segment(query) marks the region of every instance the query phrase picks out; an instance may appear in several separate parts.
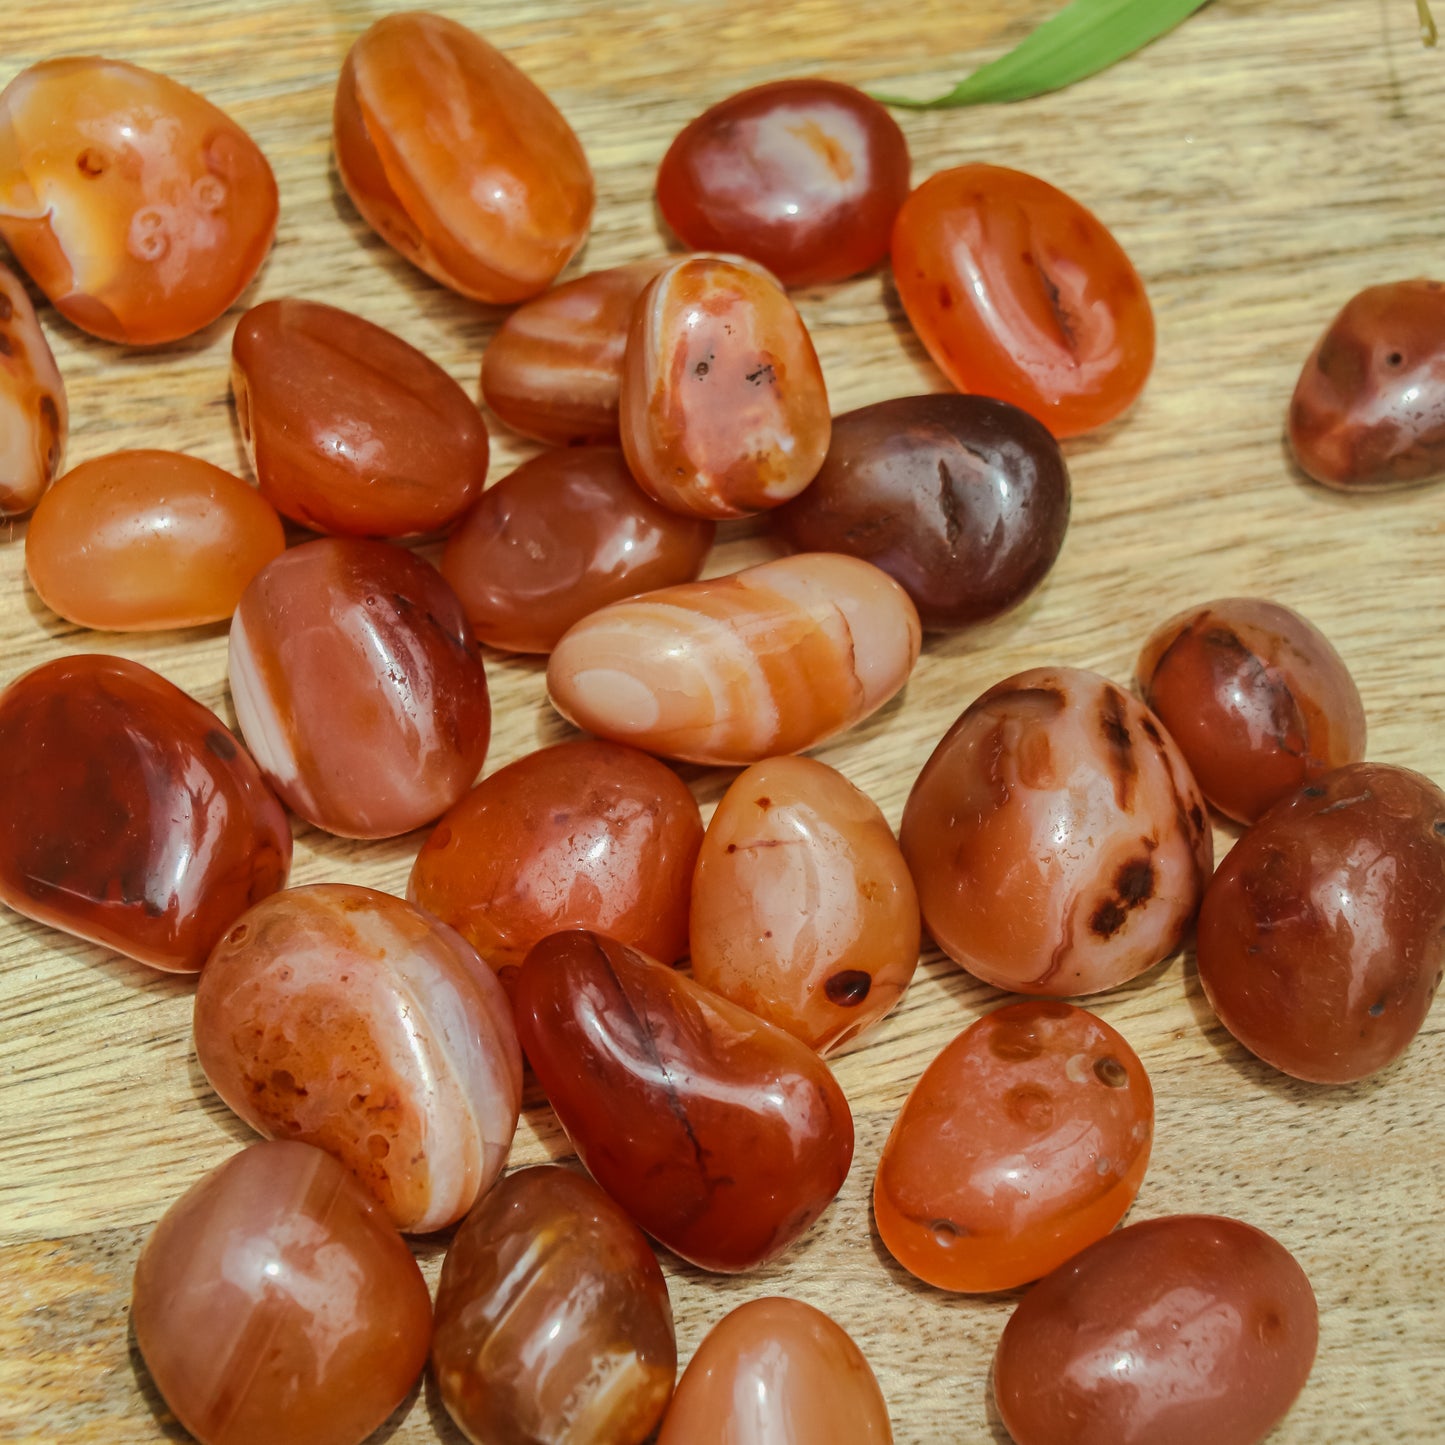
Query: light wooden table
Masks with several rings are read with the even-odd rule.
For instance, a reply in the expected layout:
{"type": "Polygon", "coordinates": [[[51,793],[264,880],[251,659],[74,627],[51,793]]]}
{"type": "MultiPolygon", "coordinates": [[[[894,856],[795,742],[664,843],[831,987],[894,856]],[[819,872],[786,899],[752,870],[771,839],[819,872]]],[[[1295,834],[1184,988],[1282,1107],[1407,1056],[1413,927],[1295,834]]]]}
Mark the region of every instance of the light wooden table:
{"type": "MultiPolygon", "coordinates": [[[[1144,398],[1124,421],[1068,447],[1075,489],[1072,526],[1053,576],[1020,612],[973,635],[932,638],[902,699],[819,754],[872,794],[896,825],[910,783],[941,733],[973,695],[1008,672],[1047,662],[1091,667],[1127,682],[1139,643],[1164,615],[1214,596],[1255,593],[1291,604],[1324,628],[1356,674],[1371,722],[1370,754],[1445,779],[1445,639],[1440,635],[1445,486],[1372,499],[1341,498],[1306,483],[1292,468],[1282,440],[1283,411],[1299,367],[1321,327],[1356,289],[1382,280],[1445,273],[1445,54],[1420,47],[1411,0],[1219,0],[1145,53],[1069,92],[1012,107],[903,116],[917,177],[972,158],[1023,168],[1065,186],[1111,225],[1144,275],[1159,317],[1159,360],[1144,398]]],[[[250,1137],[210,1093],[190,1046],[191,987],[6,913],[0,926],[0,1441],[135,1443],[180,1436],[146,1379],[128,1331],[129,1280],[141,1239],[171,1200],[250,1137]]],[[[1445,1439],[1445,1235],[1438,1218],[1445,1159],[1445,1044],[1438,1010],[1401,1064],[1363,1086],[1330,1090],[1294,1084],[1245,1055],[1210,1016],[1187,953],[1092,1006],[1127,1035],[1151,1072],[1158,1098],[1157,1145],[1133,1218],[1196,1210],[1236,1215],[1274,1232],[1309,1271],[1323,1312],[1317,1367],[1275,1445],[1445,1439]]],[[[499,0],[446,7],[509,52],[557,101],[583,138],[598,178],[597,222],[582,265],[610,265],[663,247],[650,188],[670,137],[703,106],[749,84],[803,73],[928,94],[1014,41],[1055,8],[1054,0],[795,0],[499,0]]],[[[227,108],[262,144],[281,182],[278,244],[246,302],[299,293],[352,308],[417,343],[474,391],[478,360],[498,316],[435,287],[366,231],[337,182],[328,151],[331,91],[346,46],[383,6],[306,0],[5,1],[0,19],[0,82],[50,54],[101,52],[167,71],[227,108]]],[[[755,1294],[788,1293],[822,1306],[852,1332],[878,1373],[901,1443],[1003,1440],[987,1384],[992,1351],[1014,1298],[949,1297],[915,1283],[891,1263],[870,1226],[869,1187],[888,1126],[925,1063],[998,996],[929,953],[903,1007],[835,1066],[857,1116],[858,1154],[843,1194],[799,1247],[774,1266],[731,1280],[668,1263],[683,1358],[722,1313],[755,1294]]],[[[47,308],[42,315],[70,389],[73,462],[126,446],[173,447],[245,471],[226,381],[233,312],[195,339],[148,355],[84,337],[47,308]]],[[[20,523],[0,541],[0,684],[51,656],[98,649],[144,660],[230,719],[223,627],[144,637],[83,633],[53,617],[26,587],[20,523]]],[[[837,410],[944,384],[909,331],[886,274],[800,294],[837,410]]],[[[488,657],[498,725],[488,770],[568,732],[546,705],[538,663],[488,657]]],[[[293,882],[344,880],[402,892],[420,836],[362,845],[300,831],[293,882]]],[[[533,1087],[513,1154],[517,1164],[566,1154],[566,1143],[533,1087]]],[[[425,1386],[381,1438],[459,1441],[425,1386]]],[[[711,570],[725,571],[762,553],[744,527],[725,541],[711,570]]],[[[531,447],[496,425],[494,477],[506,473],[531,447]]],[[[689,771],[705,808],[722,793],[724,773],[689,771]]],[[[417,1247],[433,1280],[441,1246],[417,1247]]]]}

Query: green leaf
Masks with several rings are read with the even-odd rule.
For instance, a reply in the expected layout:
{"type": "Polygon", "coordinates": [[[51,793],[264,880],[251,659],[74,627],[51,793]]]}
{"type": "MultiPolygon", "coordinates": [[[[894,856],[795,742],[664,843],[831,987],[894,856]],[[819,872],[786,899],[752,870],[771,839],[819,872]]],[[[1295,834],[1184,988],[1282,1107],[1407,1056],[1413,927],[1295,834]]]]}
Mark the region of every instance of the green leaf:
{"type": "Polygon", "coordinates": [[[1073,0],[1061,12],[1039,26],[1011,51],[974,72],[947,94],[928,101],[877,95],[884,104],[920,109],[955,107],[980,103],[1021,100],[1061,88],[1099,72],[1173,28],[1204,5],[1208,0],[1073,0]]]}

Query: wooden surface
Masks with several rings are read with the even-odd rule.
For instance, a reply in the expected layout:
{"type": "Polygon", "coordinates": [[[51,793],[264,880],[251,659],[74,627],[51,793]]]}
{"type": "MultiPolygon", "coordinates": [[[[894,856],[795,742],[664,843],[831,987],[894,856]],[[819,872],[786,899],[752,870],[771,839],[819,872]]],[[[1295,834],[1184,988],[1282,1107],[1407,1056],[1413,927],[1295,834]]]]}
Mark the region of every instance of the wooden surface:
{"type": "MultiPolygon", "coordinates": [[[[972,158],[1020,167],[1063,185],[1109,223],[1143,273],[1159,318],[1159,359],[1144,398],[1122,423],[1071,445],[1073,523],[1054,574],[1021,611],[973,635],[931,639],[903,697],[819,754],[873,795],[896,826],[911,780],[948,723],[986,685],[1026,665],[1070,663],[1128,681],[1140,642],[1166,614],[1217,595],[1266,595],[1303,611],[1331,637],[1356,675],[1371,724],[1370,754],[1445,779],[1445,642],[1440,633],[1445,486],[1365,500],[1326,494],[1293,471],[1281,436],[1285,404],[1307,350],[1339,305],[1364,284],[1445,272],[1445,54],[1420,47],[1411,0],[1219,0],[1145,53],[1063,94],[1006,108],[903,116],[917,178],[972,158]]],[[[146,1380],[127,1327],[130,1274],[144,1233],[177,1195],[249,1137],[211,1094],[190,1046],[191,987],[6,913],[0,921],[0,1441],[128,1442],[182,1437],[146,1380]]],[[[1323,1316],[1318,1362],[1275,1444],[1445,1439],[1445,1233],[1437,1220],[1445,1159],[1445,1016],[1438,1009],[1402,1063],[1360,1087],[1326,1089],[1292,1083],[1246,1055],[1210,1016],[1187,953],[1091,1006],[1125,1033],[1151,1072],[1159,1103],[1153,1163],[1131,1217],[1221,1211],[1267,1228],[1294,1252],[1312,1278],[1323,1316]]],[[[666,143],[699,108],[751,83],[810,72],[881,89],[933,93],[1049,15],[1056,0],[795,0],[500,0],[444,7],[506,50],[554,97],[584,140],[599,181],[596,226],[580,267],[611,265],[664,247],[650,187],[666,143]]],[[[242,304],[294,293],[350,307],[420,345],[475,393],[478,357],[499,316],[436,287],[368,233],[337,183],[328,145],[332,85],[347,45],[384,6],[299,0],[191,0],[166,4],[3,0],[0,82],[50,54],[99,52],[167,71],[228,109],[264,147],[281,181],[282,217],[274,253],[242,304]]],[[[881,1145],[908,1089],[938,1048],[1000,997],[928,952],[903,1007],[835,1065],[857,1117],[857,1158],[841,1196],[799,1247],[769,1269],[722,1280],[667,1262],[683,1358],[713,1322],[748,1296],[783,1292],[819,1304],[850,1330],[877,1371],[901,1442],[1004,1440],[987,1386],[994,1341],[1016,1298],[950,1297],[917,1284],[892,1264],[872,1230],[868,1196],[881,1145]]],[[[126,445],[178,448],[245,472],[226,379],[234,311],[195,339],[150,354],[86,338],[45,307],[41,315],[70,387],[73,463],[126,445]]],[[[225,679],[225,628],[140,637],[79,632],[50,614],[25,583],[22,522],[0,539],[0,684],[56,655],[97,649],[144,660],[233,721],[225,679]]],[[[942,385],[881,273],[800,294],[837,410],[942,385]]],[[[569,731],[546,705],[538,663],[488,657],[497,721],[488,770],[569,731]]],[[[421,836],[361,845],[299,830],[294,883],[340,880],[401,892],[421,836]]],[[[565,1155],[566,1145],[533,1085],[513,1155],[516,1164],[565,1155]]],[[[377,1438],[459,1441],[427,1385],[377,1438]]],[[[722,572],[762,554],[743,527],[726,539],[709,570],[722,572]]],[[[494,478],[532,449],[494,423],[494,478]]],[[[728,776],[690,769],[688,778],[709,810],[728,776]]],[[[441,1243],[417,1246],[433,1281],[441,1243]]]]}

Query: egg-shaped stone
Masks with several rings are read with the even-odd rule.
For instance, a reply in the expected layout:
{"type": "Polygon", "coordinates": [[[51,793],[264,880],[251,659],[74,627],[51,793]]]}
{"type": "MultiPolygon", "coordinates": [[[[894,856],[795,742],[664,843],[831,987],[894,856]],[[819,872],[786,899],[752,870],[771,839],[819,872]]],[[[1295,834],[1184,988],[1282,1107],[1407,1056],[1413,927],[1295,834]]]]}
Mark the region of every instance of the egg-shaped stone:
{"type": "Polygon", "coordinates": [[[825,1054],[877,1023],[901,998],[917,965],[920,927],[916,890],[891,828],[876,805],[840,773],[813,758],[782,757],[753,765],[735,779],[711,816],[693,880],[690,916],[691,967],[694,979],[798,1037],[825,1054]]]}
{"type": "Polygon", "coordinates": [[[136,450],[108,454],[85,462],[65,473],[41,499],[27,529],[24,558],[31,583],[44,602],[62,617],[88,628],[133,631],[188,627],[230,618],[252,578],[285,548],[284,529],[274,508],[242,480],[202,459],[168,451],[136,450]]]}

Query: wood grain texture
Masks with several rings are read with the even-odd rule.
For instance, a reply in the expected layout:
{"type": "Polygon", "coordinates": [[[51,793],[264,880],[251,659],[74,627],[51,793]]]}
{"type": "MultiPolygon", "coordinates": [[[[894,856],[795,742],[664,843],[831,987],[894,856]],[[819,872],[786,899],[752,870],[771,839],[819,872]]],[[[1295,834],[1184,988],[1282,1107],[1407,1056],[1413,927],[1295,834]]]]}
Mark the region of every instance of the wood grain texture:
{"type": "MultiPolygon", "coordinates": [[[[1445,53],[1422,49],[1410,0],[1219,0],[1144,53],[1067,92],[1005,108],[903,115],[917,178],[968,159],[1017,166],[1064,186],[1110,224],[1144,275],[1159,318],[1159,362],[1142,400],[1123,421],[1070,445],[1074,518],[1056,570],[1018,613],[970,635],[931,639],[901,699],[818,754],[874,796],[895,826],[912,779],[947,725],[977,692],[1009,672],[1044,663],[1090,667],[1127,682],[1141,641],[1166,614],[1218,595],[1265,595],[1303,611],[1335,642],[1360,684],[1371,727],[1370,755],[1445,779],[1445,646],[1440,627],[1445,486],[1362,500],[1325,493],[1293,470],[1283,440],[1284,407],[1309,346],[1342,302],[1367,283],[1445,272],[1445,53]]],[[[205,1084],[189,1039],[191,987],[8,914],[0,918],[0,1441],[139,1442],[183,1437],[146,1380],[128,1331],[129,1277],[143,1234],[177,1195],[249,1138],[205,1084]]],[[[1435,1218],[1445,1163],[1445,1042],[1438,1010],[1403,1061],[1372,1082],[1335,1090],[1292,1083],[1246,1055],[1211,1017],[1187,953],[1091,1006],[1127,1036],[1151,1073],[1158,1099],[1157,1146],[1133,1218],[1190,1210],[1233,1214],[1275,1233],[1308,1270],[1323,1311],[1314,1376],[1273,1445],[1439,1440],[1445,1432],[1445,1236],[1435,1218]]],[[[0,81],[51,54],[99,52],[166,71],[229,110],[262,144],[280,179],[283,212],[275,251],[241,305],[196,338],[152,354],[97,342],[41,309],[71,395],[73,463],[125,446],[168,446],[246,472],[226,382],[230,335],[240,309],[267,297],[301,294],[353,309],[423,348],[475,394],[479,358],[499,315],[438,288],[368,233],[338,184],[328,148],[331,92],[346,46],[385,6],[352,0],[5,1],[0,28],[0,81]]],[[[549,91],[582,136],[598,177],[597,223],[578,270],[639,258],[664,247],[650,187],[666,143],[703,106],[749,84],[804,73],[927,96],[1004,49],[1055,8],[1054,0],[917,0],[905,6],[850,0],[480,0],[442,7],[501,46],[549,91]]],[[[786,1293],[823,1307],[852,1333],[876,1369],[902,1443],[1006,1440],[987,1389],[993,1345],[1015,1298],[946,1297],[894,1267],[872,1229],[868,1196],[882,1143],[908,1089],[940,1046],[1000,998],[930,952],[902,1008],[835,1064],[858,1120],[858,1155],[841,1197],[799,1246],[773,1267],[720,1280],[667,1260],[683,1358],[724,1311],[757,1294],[786,1293]]],[[[0,684],[52,656],[97,649],[143,660],[229,719],[224,627],[142,637],[84,633],[53,617],[26,586],[21,522],[0,535],[0,684]]],[[[885,273],[800,294],[836,410],[944,384],[909,330],[885,273]]],[[[488,657],[497,723],[488,771],[570,731],[546,706],[539,663],[488,657]]],[[[301,829],[293,882],[346,881],[402,892],[420,836],[358,845],[301,829]]],[[[378,1436],[400,1444],[458,1437],[427,1385],[378,1436]]],[[[566,1143],[533,1085],[513,1156],[516,1164],[567,1155],[566,1143]]],[[[764,554],[745,526],[729,530],[709,569],[722,572],[764,554]]],[[[535,449],[494,422],[494,478],[535,449]]],[[[691,768],[684,775],[710,808],[730,775],[691,768]]],[[[428,1241],[418,1251],[433,1282],[442,1248],[428,1241]]]]}

